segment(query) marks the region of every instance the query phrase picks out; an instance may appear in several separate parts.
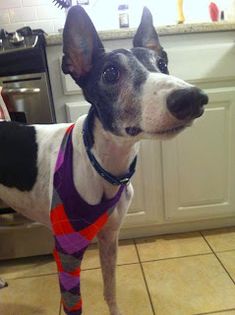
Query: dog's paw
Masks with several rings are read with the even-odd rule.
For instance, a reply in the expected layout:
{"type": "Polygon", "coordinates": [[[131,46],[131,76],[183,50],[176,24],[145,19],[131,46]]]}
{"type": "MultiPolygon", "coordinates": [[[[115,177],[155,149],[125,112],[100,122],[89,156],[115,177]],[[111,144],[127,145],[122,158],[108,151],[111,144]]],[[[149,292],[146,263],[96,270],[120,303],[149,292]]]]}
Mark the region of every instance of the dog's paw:
{"type": "Polygon", "coordinates": [[[1,279],[0,280],[0,289],[1,289],[8,286],[7,282],[1,279]]]}

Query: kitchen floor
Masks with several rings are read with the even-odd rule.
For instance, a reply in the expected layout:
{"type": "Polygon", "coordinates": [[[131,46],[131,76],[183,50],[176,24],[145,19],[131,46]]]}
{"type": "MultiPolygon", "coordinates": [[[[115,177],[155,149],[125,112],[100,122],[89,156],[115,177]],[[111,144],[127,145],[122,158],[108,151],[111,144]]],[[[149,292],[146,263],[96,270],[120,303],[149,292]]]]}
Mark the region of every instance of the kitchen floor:
{"type": "MultiPolygon", "coordinates": [[[[235,315],[235,227],[208,231],[178,234],[125,241],[120,242],[117,272],[117,288],[118,300],[124,315],[201,315],[205,314],[222,315],[235,315]]],[[[60,305],[60,297],[55,264],[51,256],[39,257],[0,262],[0,275],[8,280],[9,287],[0,290],[0,315],[63,315],[60,305]]],[[[84,310],[83,315],[109,315],[107,308],[102,296],[102,281],[97,249],[94,245],[87,253],[83,262],[82,283],[84,310]]]]}

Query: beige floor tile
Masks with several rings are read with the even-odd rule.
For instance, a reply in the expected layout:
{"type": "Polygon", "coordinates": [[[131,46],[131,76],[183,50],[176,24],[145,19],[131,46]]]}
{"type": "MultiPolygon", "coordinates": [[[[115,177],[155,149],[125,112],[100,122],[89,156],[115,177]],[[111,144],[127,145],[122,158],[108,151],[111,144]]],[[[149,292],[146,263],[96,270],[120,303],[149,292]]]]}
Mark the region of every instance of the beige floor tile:
{"type": "Polygon", "coordinates": [[[57,272],[56,267],[53,256],[49,255],[45,256],[40,256],[28,258],[24,258],[4,261],[0,261],[0,276],[7,280],[9,279],[13,279],[25,277],[29,277],[37,275],[55,274],[57,272]]]}
{"type": "Polygon", "coordinates": [[[231,309],[235,308],[235,286],[216,258],[212,253],[207,255],[195,256],[143,263],[146,278],[152,299],[157,315],[186,315],[201,314],[209,312],[215,312],[218,310],[231,309]]]}
{"type": "Polygon", "coordinates": [[[206,313],[202,314],[198,314],[201,315],[235,315],[235,310],[229,310],[227,311],[220,311],[222,312],[219,311],[215,313],[213,312],[214,313],[210,313],[208,314],[209,313],[204,314],[206,313]]]}
{"type": "Polygon", "coordinates": [[[192,232],[194,233],[189,233],[168,235],[148,238],[140,239],[136,240],[137,247],[140,257],[141,261],[146,261],[185,256],[208,253],[211,251],[207,244],[201,235],[196,232],[192,232]]]}
{"type": "Polygon", "coordinates": [[[218,256],[222,263],[225,267],[228,272],[235,282],[235,251],[229,251],[227,252],[223,252],[217,253],[218,256]]]}
{"type": "MultiPolygon", "coordinates": [[[[120,265],[136,263],[138,263],[138,258],[135,246],[133,241],[131,240],[126,240],[124,241],[120,241],[119,244],[118,255],[118,259],[117,264],[120,265]]],[[[99,255],[99,252],[96,245],[91,245],[91,248],[86,251],[83,262],[82,263],[82,270],[98,268],[100,267],[99,255]]]]}
{"type": "Polygon", "coordinates": [[[235,250],[235,227],[231,227],[233,228],[228,228],[212,230],[204,231],[202,233],[205,237],[208,242],[213,249],[213,250],[217,252],[220,251],[231,250],[235,250]]]}
{"type": "Polygon", "coordinates": [[[58,315],[59,313],[60,296],[58,284],[57,277],[56,275],[52,275],[48,276],[44,276],[11,280],[9,282],[9,287],[0,290],[0,314],[7,315],[58,315]]]}
{"type": "MultiPolygon", "coordinates": [[[[125,265],[117,267],[117,291],[118,299],[120,307],[124,314],[131,315],[137,315],[141,314],[148,315],[153,315],[150,304],[141,270],[140,265],[135,264],[133,265],[125,265]]],[[[94,270],[89,270],[81,272],[81,282],[83,301],[83,315],[109,315],[108,309],[106,303],[103,298],[103,289],[102,278],[100,269],[96,269],[94,270]]],[[[61,313],[64,315],[64,312],[61,313]]]]}
{"type": "Polygon", "coordinates": [[[37,275],[55,274],[57,272],[56,268],[56,264],[52,255],[49,255],[45,256],[41,256],[26,258],[14,259],[2,261],[0,261],[0,276],[1,276],[5,279],[13,279],[27,277],[31,277],[37,275]]]}

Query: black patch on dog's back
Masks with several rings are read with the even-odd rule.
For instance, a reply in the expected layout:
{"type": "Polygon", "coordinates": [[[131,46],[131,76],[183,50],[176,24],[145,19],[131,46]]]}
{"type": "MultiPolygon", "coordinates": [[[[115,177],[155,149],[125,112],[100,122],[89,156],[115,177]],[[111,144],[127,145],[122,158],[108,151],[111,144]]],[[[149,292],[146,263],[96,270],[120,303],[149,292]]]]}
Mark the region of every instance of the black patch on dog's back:
{"type": "Polygon", "coordinates": [[[18,189],[22,191],[30,191],[33,187],[35,183],[37,176],[37,154],[38,148],[36,140],[36,132],[34,126],[27,126],[19,124],[15,122],[0,122],[0,183],[8,187],[13,187],[18,189]]]}

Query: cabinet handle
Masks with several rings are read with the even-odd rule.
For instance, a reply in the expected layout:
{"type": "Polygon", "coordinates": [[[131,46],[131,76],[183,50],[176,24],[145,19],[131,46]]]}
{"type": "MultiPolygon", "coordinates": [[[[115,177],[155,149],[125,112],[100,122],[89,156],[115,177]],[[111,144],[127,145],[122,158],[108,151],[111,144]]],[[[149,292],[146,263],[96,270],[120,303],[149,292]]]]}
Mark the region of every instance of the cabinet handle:
{"type": "Polygon", "coordinates": [[[3,88],[2,93],[5,94],[36,94],[40,93],[40,88],[3,88]]]}

